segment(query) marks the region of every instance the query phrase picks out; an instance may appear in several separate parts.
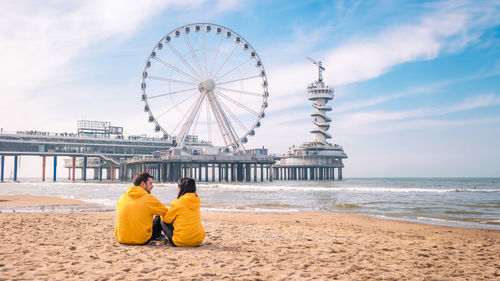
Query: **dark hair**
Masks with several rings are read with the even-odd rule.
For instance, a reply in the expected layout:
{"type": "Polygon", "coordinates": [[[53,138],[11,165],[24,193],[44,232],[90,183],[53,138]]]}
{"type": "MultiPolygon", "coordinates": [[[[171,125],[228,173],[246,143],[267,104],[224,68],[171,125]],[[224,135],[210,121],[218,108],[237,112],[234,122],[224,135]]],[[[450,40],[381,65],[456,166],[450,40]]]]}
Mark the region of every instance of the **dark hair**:
{"type": "Polygon", "coordinates": [[[195,193],[196,191],[196,189],[195,180],[191,178],[182,178],[179,182],[178,186],[179,188],[178,198],[179,198],[186,193],[195,193]]]}
{"type": "Polygon", "coordinates": [[[134,182],[133,182],[135,186],[140,186],[141,181],[142,182],[147,183],[147,182],[149,178],[153,178],[149,173],[145,172],[139,172],[141,173],[137,173],[135,179],[134,177],[134,182]]]}

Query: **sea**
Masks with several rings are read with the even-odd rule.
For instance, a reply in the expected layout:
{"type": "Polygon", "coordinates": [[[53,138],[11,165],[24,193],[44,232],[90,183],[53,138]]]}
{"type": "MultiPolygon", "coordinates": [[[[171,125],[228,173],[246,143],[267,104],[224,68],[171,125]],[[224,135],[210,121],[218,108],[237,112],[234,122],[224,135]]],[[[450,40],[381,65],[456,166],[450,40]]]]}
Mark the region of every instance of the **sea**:
{"type": "MultiPolygon", "coordinates": [[[[448,226],[500,230],[500,178],[347,178],[341,181],[284,181],[229,183],[197,182],[197,192],[202,200],[202,212],[219,211],[244,212],[295,212],[306,211],[335,212],[373,216],[378,218],[448,226]]],[[[117,200],[131,184],[127,182],[70,181],[42,182],[38,179],[21,179],[21,182],[8,182],[0,183],[0,195],[26,195],[51,196],[82,200],[93,204],[83,205],[67,205],[24,207],[0,206],[0,212],[65,212],[114,211],[117,200]]],[[[167,205],[176,198],[177,185],[173,183],[155,183],[151,193],[167,205]]]]}

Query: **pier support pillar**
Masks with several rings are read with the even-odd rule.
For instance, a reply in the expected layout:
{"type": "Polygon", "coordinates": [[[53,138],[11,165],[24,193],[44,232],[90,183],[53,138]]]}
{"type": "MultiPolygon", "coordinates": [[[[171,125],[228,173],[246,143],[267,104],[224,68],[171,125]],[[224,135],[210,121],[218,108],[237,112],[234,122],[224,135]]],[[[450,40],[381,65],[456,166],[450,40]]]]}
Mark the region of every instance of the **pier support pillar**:
{"type": "Polygon", "coordinates": [[[99,173],[99,181],[102,181],[102,170],[103,172],[102,162],[103,162],[101,158],[100,160],[99,173]]]}
{"type": "Polygon", "coordinates": [[[342,180],[342,169],[340,166],[338,169],[338,179],[341,180],[342,180]]]}
{"type": "Polygon", "coordinates": [[[17,171],[18,161],[18,157],[16,154],[14,157],[14,182],[18,181],[17,180],[17,171]]]}
{"type": "Polygon", "coordinates": [[[213,183],[215,180],[215,172],[216,164],[214,163],[212,163],[212,172],[211,170],[212,174],[212,179],[211,179],[213,183]]]}
{"type": "Polygon", "coordinates": [[[260,167],[260,178],[261,182],[264,181],[264,175],[263,164],[261,164],[260,167]]]}
{"type": "Polygon", "coordinates": [[[172,168],[172,164],[170,163],[166,163],[165,166],[165,181],[168,182],[173,182],[173,179],[171,178],[172,168]]]}
{"type": "Polygon", "coordinates": [[[5,157],[3,154],[1,157],[0,175],[0,182],[4,182],[4,167],[5,157]]]}
{"type": "Polygon", "coordinates": [[[57,156],[54,156],[54,160],[53,167],[54,165],[53,176],[53,182],[56,182],[57,168],[57,156]]]}
{"type": "Polygon", "coordinates": [[[237,169],[237,181],[243,181],[243,164],[239,163],[237,165],[236,163],[237,169]]]}
{"type": "Polygon", "coordinates": [[[99,178],[99,168],[93,168],[94,173],[93,174],[93,178],[94,180],[98,180],[99,178]]]}
{"type": "Polygon", "coordinates": [[[225,165],[225,171],[224,178],[227,183],[228,181],[229,166],[227,162],[225,165]]]}
{"type": "Polygon", "coordinates": [[[87,179],[86,171],[87,169],[87,156],[84,156],[83,159],[83,164],[82,173],[83,181],[86,181],[87,179]]]}
{"type": "Polygon", "coordinates": [[[251,166],[250,164],[246,164],[245,175],[246,173],[246,178],[245,180],[249,182],[250,180],[251,182],[251,166]]]}
{"type": "Polygon", "coordinates": [[[71,178],[73,182],[75,181],[75,177],[76,163],[76,157],[72,157],[72,178],[71,178]]]}
{"type": "Polygon", "coordinates": [[[45,180],[45,176],[46,164],[46,156],[43,156],[42,159],[42,182],[46,181],[45,180]]]}

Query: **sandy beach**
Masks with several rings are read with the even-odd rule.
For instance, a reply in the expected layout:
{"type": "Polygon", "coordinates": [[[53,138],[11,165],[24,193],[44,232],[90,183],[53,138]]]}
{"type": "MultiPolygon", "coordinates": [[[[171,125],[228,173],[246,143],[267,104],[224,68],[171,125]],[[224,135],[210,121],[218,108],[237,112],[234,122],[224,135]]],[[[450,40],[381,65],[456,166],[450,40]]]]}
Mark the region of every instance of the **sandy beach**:
{"type": "MultiPolygon", "coordinates": [[[[118,244],[113,235],[115,212],[87,213],[11,213],[3,212],[0,216],[2,242],[0,248],[0,280],[222,280],[455,280],[500,280],[500,231],[445,227],[376,219],[371,217],[333,213],[302,212],[298,213],[256,213],[202,212],[202,221],[208,235],[203,244],[196,248],[175,248],[162,241],[143,246],[129,246],[118,244]]],[[[76,204],[74,200],[43,198],[1,196],[0,201],[1,205],[52,204],[76,204]]]]}

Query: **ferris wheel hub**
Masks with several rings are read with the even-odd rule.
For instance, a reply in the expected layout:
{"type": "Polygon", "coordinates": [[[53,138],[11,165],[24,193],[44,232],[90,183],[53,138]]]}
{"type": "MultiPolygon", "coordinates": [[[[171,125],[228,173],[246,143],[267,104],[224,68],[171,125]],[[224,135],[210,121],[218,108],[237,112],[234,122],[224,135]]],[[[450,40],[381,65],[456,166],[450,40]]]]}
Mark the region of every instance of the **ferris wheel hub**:
{"type": "Polygon", "coordinates": [[[215,82],[211,79],[206,79],[206,80],[200,83],[198,87],[200,92],[203,92],[208,91],[206,92],[213,91],[215,88],[215,82]]]}

